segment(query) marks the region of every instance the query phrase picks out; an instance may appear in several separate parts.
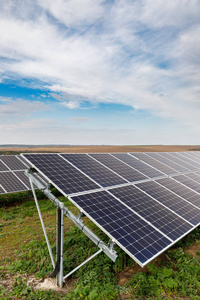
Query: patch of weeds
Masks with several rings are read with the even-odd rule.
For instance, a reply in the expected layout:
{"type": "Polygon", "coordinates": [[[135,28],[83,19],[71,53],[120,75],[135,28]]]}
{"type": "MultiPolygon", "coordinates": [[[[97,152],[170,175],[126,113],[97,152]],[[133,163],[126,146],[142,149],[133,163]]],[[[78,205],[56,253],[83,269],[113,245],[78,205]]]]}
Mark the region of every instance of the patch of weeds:
{"type": "Polygon", "coordinates": [[[154,264],[149,264],[148,266],[149,272],[146,273],[140,272],[132,276],[127,286],[131,288],[132,293],[137,296],[148,297],[168,295],[170,297],[171,294],[184,297],[189,297],[192,299],[197,296],[200,297],[200,264],[199,259],[194,257],[192,258],[188,255],[180,248],[168,252],[168,260],[165,265],[159,267],[154,264]]]}

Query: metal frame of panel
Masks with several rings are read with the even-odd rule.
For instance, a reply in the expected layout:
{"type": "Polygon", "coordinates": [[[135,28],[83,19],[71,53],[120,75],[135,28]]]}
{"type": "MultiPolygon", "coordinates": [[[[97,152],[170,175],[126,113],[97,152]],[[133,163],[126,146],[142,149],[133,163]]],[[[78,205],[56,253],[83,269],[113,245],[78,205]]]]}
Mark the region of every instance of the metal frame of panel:
{"type": "Polygon", "coordinates": [[[81,219],[83,213],[81,210],[77,217],[60,201],[52,194],[48,187],[41,183],[34,175],[31,170],[25,172],[25,174],[29,178],[36,205],[44,234],[54,270],[50,276],[57,276],[57,286],[58,284],[61,288],[64,284],[64,280],[86,263],[100,253],[104,252],[114,263],[117,257],[116,251],[112,248],[114,248],[114,241],[110,240],[109,244],[106,244],[98,237],[85,225],[81,219]],[[64,230],[64,216],[66,216],[82,231],[99,247],[99,250],[85,261],[73,270],[67,274],[68,275],[63,276],[63,252],[64,230]],[[37,198],[34,187],[35,184],[57,207],[57,217],[59,214],[59,210],[61,210],[60,225],[58,221],[58,216],[57,219],[57,248],[56,246],[57,252],[57,260],[56,264],[55,264],[50,244],[47,235],[46,231],[39,206],[37,198]],[[60,230],[60,238],[58,233],[60,230]]]}

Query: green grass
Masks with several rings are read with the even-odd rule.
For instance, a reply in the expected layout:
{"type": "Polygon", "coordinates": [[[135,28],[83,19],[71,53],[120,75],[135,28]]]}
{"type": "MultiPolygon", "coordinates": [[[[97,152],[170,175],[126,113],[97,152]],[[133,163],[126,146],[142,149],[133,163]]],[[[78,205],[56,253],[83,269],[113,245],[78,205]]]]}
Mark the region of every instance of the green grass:
{"type": "MultiPolygon", "coordinates": [[[[35,278],[45,278],[52,270],[50,259],[35,206],[34,200],[30,200],[14,206],[4,207],[0,212],[0,278],[5,278],[7,273],[14,278],[12,289],[8,290],[4,285],[0,284],[0,299],[64,299],[68,300],[75,299],[155,299],[200,299],[200,261],[198,257],[189,256],[184,250],[187,247],[191,247],[200,243],[200,228],[196,229],[166,253],[163,259],[150,264],[144,271],[140,270],[129,279],[126,286],[118,286],[118,274],[128,268],[136,268],[135,264],[118,246],[114,247],[119,256],[114,264],[106,255],[102,253],[85,265],[72,275],[72,279],[74,283],[73,289],[66,295],[52,291],[33,290],[27,283],[23,276],[25,274],[30,275],[34,274],[35,278]]],[[[98,249],[81,231],[65,218],[64,257],[64,274],[66,274],[98,250],[98,249]]],[[[39,200],[42,213],[54,256],[56,251],[55,239],[56,223],[56,210],[54,205],[48,200],[39,200]]],[[[103,233],[90,221],[84,216],[84,221],[91,230],[95,232],[103,241],[108,242],[107,236],[103,233]]],[[[61,198],[73,213],[77,214],[77,209],[68,201],[63,198],[61,198]]],[[[200,253],[197,251],[196,256],[200,253]]]]}

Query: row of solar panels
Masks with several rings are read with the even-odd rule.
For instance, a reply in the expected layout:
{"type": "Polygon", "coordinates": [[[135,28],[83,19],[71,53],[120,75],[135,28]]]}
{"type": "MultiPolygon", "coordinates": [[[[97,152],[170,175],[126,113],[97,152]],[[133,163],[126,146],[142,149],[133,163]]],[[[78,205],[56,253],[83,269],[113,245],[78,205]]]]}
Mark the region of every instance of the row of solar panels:
{"type": "Polygon", "coordinates": [[[22,156],[45,177],[51,183],[66,196],[112,239],[134,259],[143,266],[159,254],[172,245],[200,224],[200,152],[188,152],[186,153],[143,153],[93,154],[26,154],[22,156]]]}
{"type": "MultiPolygon", "coordinates": [[[[192,172],[196,170],[200,170],[200,153],[189,153],[136,153],[130,154],[126,153],[110,154],[106,153],[100,154],[28,154],[24,156],[37,168],[39,172],[45,172],[47,179],[51,174],[51,180],[53,184],[62,183],[62,190],[68,195],[85,191],[99,189],[113,186],[150,180],[152,179],[159,178],[192,172]]],[[[198,177],[198,175],[192,175],[198,177]]]]}
{"type": "MultiPolygon", "coordinates": [[[[30,190],[31,188],[30,183],[28,179],[25,175],[24,172],[29,168],[29,164],[23,160],[23,158],[19,156],[11,155],[1,155],[0,158],[0,195],[3,194],[11,193],[30,190]]],[[[45,180],[40,177],[38,179],[43,181],[45,180]]]]}

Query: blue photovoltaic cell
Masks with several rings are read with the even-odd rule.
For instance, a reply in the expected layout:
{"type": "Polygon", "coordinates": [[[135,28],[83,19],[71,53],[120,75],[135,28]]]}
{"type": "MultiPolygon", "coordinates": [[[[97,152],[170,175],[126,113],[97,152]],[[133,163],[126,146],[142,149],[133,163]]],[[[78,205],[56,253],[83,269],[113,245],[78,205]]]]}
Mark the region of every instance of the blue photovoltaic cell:
{"type": "Polygon", "coordinates": [[[126,181],[122,178],[93,159],[86,154],[62,154],[61,156],[68,160],[70,162],[94,180],[103,187],[105,187],[126,183],[126,181]]]}
{"type": "Polygon", "coordinates": [[[164,178],[162,179],[156,180],[156,181],[170,190],[180,196],[185,199],[192,204],[200,208],[200,195],[196,192],[187,187],[176,181],[172,178],[164,178]]]}
{"type": "Polygon", "coordinates": [[[105,154],[89,154],[97,160],[115,172],[130,182],[138,181],[142,180],[147,179],[147,177],[136,170],[135,170],[117,159],[109,154],[103,153],[105,154]]]}
{"type": "Polygon", "coordinates": [[[171,160],[171,161],[176,163],[186,168],[187,169],[192,171],[192,170],[196,169],[195,167],[187,162],[184,161],[184,158],[180,159],[182,158],[177,157],[176,152],[174,156],[174,152],[170,152],[170,153],[165,152],[163,153],[158,153],[161,155],[171,160]]]}
{"type": "Polygon", "coordinates": [[[182,163],[181,165],[173,161],[172,161],[161,153],[148,153],[148,157],[149,156],[161,162],[170,167],[178,172],[186,172],[190,169],[188,169],[182,166],[182,163]]]}
{"type": "Polygon", "coordinates": [[[192,179],[184,175],[177,175],[179,176],[174,176],[173,179],[183,184],[197,192],[200,193],[200,183],[199,183],[196,181],[195,181],[192,179]]]}
{"type": "Polygon", "coordinates": [[[153,178],[163,176],[164,174],[155,169],[139,160],[132,156],[127,153],[116,153],[111,155],[114,156],[137,170],[150,178],[153,178]]]}
{"type": "Polygon", "coordinates": [[[93,193],[72,197],[72,200],[88,214],[103,230],[113,238],[115,238],[118,245],[123,247],[128,254],[134,257],[144,265],[149,259],[151,259],[165,248],[171,244],[170,240],[169,240],[145,221],[139,217],[133,212],[107,192],[105,190],[100,192],[93,193]]]}
{"type": "Polygon", "coordinates": [[[136,157],[146,163],[160,171],[167,175],[172,175],[176,173],[178,172],[176,170],[171,168],[155,159],[147,155],[149,154],[145,153],[129,153],[132,155],[136,157]]]}
{"type": "Polygon", "coordinates": [[[0,155],[0,159],[12,170],[26,170],[27,168],[27,166],[20,161],[16,156],[12,155],[2,155],[1,157],[0,155]]]}
{"type": "MultiPolygon", "coordinates": [[[[160,185],[156,182],[151,181],[151,182],[142,183],[137,185],[140,189],[144,191],[158,201],[173,211],[186,220],[194,225],[197,225],[200,221],[199,209],[194,206],[183,199],[177,195],[168,190],[164,187],[160,185]]],[[[177,229],[177,235],[181,236],[183,234],[189,230],[190,226],[187,222],[183,222],[183,225],[178,228],[177,229]]]]}
{"type": "Polygon", "coordinates": [[[89,190],[98,189],[99,185],[96,184],[86,176],[79,171],[64,159],[57,154],[24,154],[24,157],[28,159],[31,164],[36,168],[40,170],[40,172],[44,175],[55,185],[66,194],[70,194],[89,190]]]}
{"type": "Polygon", "coordinates": [[[8,193],[20,191],[24,191],[28,189],[27,188],[12,172],[1,172],[0,175],[0,181],[1,185],[8,193]]]}
{"type": "Polygon", "coordinates": [[[8,171],[9,169],[4,165],[6,164],[2,164],[4,163],[0,161],[0,172],[3,171],[8,171]]]}
{"type": "Polygon", "coordinates": [[[160,230],[170,238],[176,241],[180,236],[180,234],[183,234],[193,227],[188,224],[181,218],[175,214],[167,208],[144,193],[138,189],[134,186],[124,186],[126,187],[121,187],[109,190],[111,193],[136,212],[146,220],[152,224],[160,230]]]}

